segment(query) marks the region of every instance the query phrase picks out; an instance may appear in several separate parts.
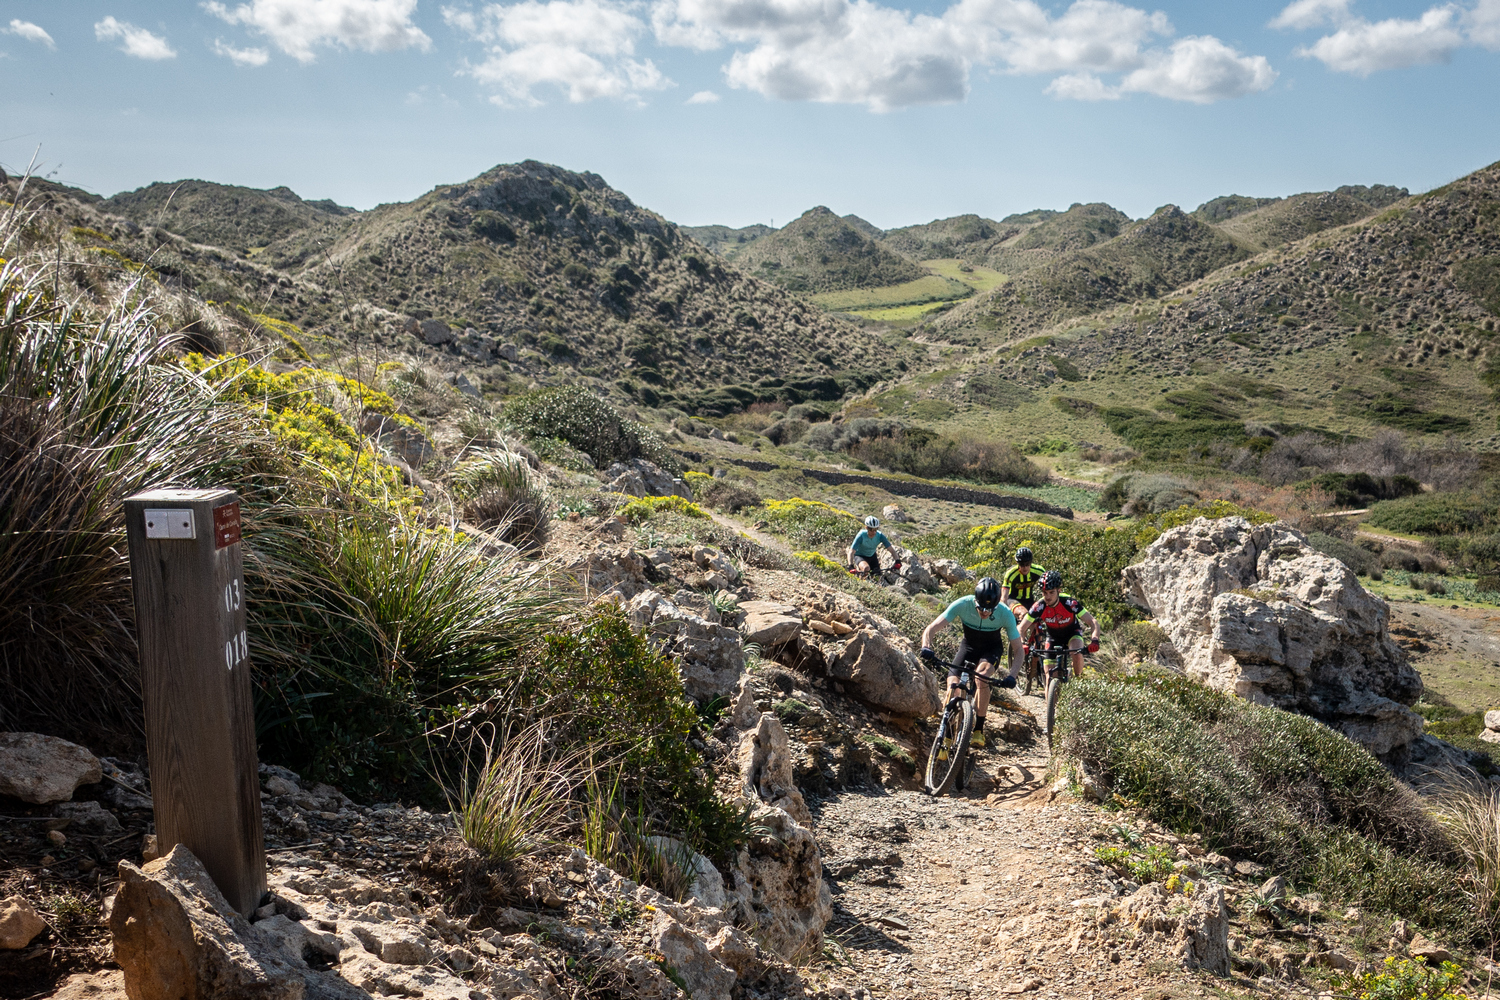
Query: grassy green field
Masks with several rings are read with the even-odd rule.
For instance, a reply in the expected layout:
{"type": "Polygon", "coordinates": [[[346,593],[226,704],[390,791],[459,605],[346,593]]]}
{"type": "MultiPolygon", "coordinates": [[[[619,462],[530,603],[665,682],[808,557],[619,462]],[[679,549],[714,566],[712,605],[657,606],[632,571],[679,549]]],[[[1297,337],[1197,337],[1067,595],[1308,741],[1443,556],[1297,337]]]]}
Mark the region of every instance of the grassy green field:
{"type": "Polygon", "coordinates": [[[1008,280],[1008,276],[990,268],[974,265],[963,271],[964,262],[956,258],[941,258],[922,261],[921,265],[936,274],[962,282],[971,287],[977,292],[984,292],[1001,284],[1008,280]]]}
{"type": "Polygon", "coordinates": [[[956,258],[942,258],[920,262],[931,274],[917,280],[873,289],[859,289],[824,293],[811,296],[814,302],[827,311],[853,313],[870,320],[898,324],[912,323],[931,313],[945,308],[953,303],[993,288],[1009,280],[1006,275],[989,268],[968,265],[956,258]]]}
{"type": "Polygon", "coordinates": [[[949,301],[974,294],[972,287],[963,282],[935,274],[931,274],[916,280],[872,289],[856,289],[816,294],[810,298],[825,310],[847,312],[878,308],[885,308],[923,303],[949,301]]]}

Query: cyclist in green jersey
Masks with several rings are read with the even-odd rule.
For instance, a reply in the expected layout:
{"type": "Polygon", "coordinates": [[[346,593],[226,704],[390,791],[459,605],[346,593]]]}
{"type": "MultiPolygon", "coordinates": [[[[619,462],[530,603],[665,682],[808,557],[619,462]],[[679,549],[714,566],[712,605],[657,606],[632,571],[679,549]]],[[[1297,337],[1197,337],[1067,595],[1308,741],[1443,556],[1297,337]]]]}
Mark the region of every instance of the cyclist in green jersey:
{"type": "Polygon", "coordinates": [[[851,573],[864,574],[879,570],[878,550],[882,545],[889,551],[894,561],[891,569],[900,570],[901,563],[887,536],[879,530],[879,519],[873,516],[867,516],[864,522],[865,528],[858,533],[846,551],[846,560],[851,573]]]}
{"type": "Polygon", "coordinates": [[[1001,602],[1010,609],[1019,621],[1041,595],[1036,586],[1046,571],[1044,567],[1033,564],[1033,553],[1029,547],[1022,546],[1015,553],[1016,563],[1002,575],[1001,580],[1001,602]]]}
{"type": "MultiPolygon", "coordinates": [[[[937,660],[933,645],[937,632],[955,621],[961,622],[964,634],[948,674],[948,699],[957,697],[959,676],[966,662],[976,664],[976,673],[987,680],[993,667],[999,664],[1003,655],[1009,653],[1009,674],[997,683],[1000,687],[1013,688],[1020,661],[1021,641],[1015,618],[1011,611],[1000,604],[1000,585],[992,578],[986,577],[978,581],[973,594],[956,600],[925,629],[922,638],[921,658],[930,662],[937,660]]],[[[970,745],[980,747],[985,746],[984,723],[990,695],[990,683],[980,683],[975,692],[976,721],[970,745]]]]}

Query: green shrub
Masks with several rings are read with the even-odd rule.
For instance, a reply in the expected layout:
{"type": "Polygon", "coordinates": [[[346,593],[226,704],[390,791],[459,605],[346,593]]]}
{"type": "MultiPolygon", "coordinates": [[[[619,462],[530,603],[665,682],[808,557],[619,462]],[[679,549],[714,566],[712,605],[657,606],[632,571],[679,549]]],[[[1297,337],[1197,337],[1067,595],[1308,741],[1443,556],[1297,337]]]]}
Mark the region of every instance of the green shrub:
{"type": "Polygon", "coordinates": [[[1402,958],[1387,956],[1382,969],[1374,971],[1335,972],[1331,984],[1338,996],[1354,1000],[1466,1000],[1468,994],[1463,990],[1467,977],[1459,965],[1447,960],[1434,969],[1421,959],[1402,958]]]}
{"type": "Polygon", "coordinates": [[[695,498],[702,503],[714,508],[733,512],[762,503],[762,498],[758,491],[749,484],[726,478],[705,477],[708,481],[698,480],[693,483],[695,498]]]}
{"type": "Polygon", "coordinates": [[[1166,419],[1142,410],[1126,407],[1108,407],[1099,412],[1107,426],[1131,447],[1150,457],[1165,457],[1174,453],[1203,454],[1214,442],[1239,443],[1246,438],[1243,423],[1237,420],[1213,419],[1166,419]]]}
{"type": "Polygon", "coordinates": [[[1313,531],[1308,534],[1308,540],[1312,547],[1318,551],[1339,560],[1359,575],[1367,576],[1381,569],[1380,556],[1361,546],[1322,532],[1313,531]]]}
{"type": "Polygon", "coordinates": [[[1463,888],[1463,869],[1451,846],[1413,794],[1361,746],[1312,719],[1244,701],[1153,668],[1133,676],[1086,676],[1067,685],[1057,720],[1064,754],[1097,768],[1116,793],[1138,804],[1160,823],[1182,833],[1201,832],[1208,847],[1233,855],[1247,855],[1300,883],[1347,902],[1393,912],[1427,925],[1471,934],[1475,914],[1463,888]]]}
{"type": "Polygon", "coordinates": [[[1025,457],[1010,443],[961,433],[954,437],[943,437],[921,428],[907,428],[893,435],[873,437],[857,441],[847,448],[850,455],[872,465],[929,479],[958,479],[984,484],[1013,484],[1025,486],[1041,486],[1049,481],[1049,475],[1025,457]]]}
{"type": "Polygon", "coordinates": [[[847,575],[847,569],[839,563],[816,551],[800,550],[793,552],[794,557],[800,559],[821,570],[842,575],[847,575]]]}
{"type": "Polygon", "coordinates": [[[1378,478],[1365,473],[1325,473],[1314,478],[1312,482],[1321,489],[1329,493],[1338,505],[1344,507],[1360,507],[1378,501],[1417,495],[1422,492],[1421,484],[1410,476],[1400,475],[1378,478]]]}
{"type": "Polygon", "coordinates": [[[1023,545],[1031,547],[1037,564],[1062,572],[1065,591],[1078,598],[1100,620],[1102,628],[1112,628],[1138,616],[1125,600],[1119,576],[1138,548],[1130,532],[1115,528],[1070,524],[1060,528],[1038,521],[1015,521],[992,526],[946,530],[914,537],[908,544],[921,554],[958,559],[980,576],[1000,577],[1013,563],[1014,550],[1023,545]]]}
{"type": "Polygon", "coordinates": [[[1497,523],[1493,499],[1474,491],[1450,493],[1432,493],[1379,502],[1373,506],[1366,521],[1373,526],[1407,534],[1436,535],[1460,534],[1480,530],[1497,523]]]}
{"type": "Polygon", "coordinates": [[[1168,633],[1152,622],[1138,621],[1125,623],[1117,627],[1115,634],[1124,649],[1133,654],[1137,660],[1144,661],[1149,663],[1155,660],[1160,645],[1169,639],[1168,633]]]}
{"type": "Polygon", "coordinates": [[[632,630],[622,610],[608,606],[592,610],[579,620],[546,635],[541,648],[506,696],[528,720],[547,723],[550,744],[560,752],[587,754],[594,767],[617,776],[617,785],[607,797],[620,813],[648,817],[654,830],[675,836],[711,857],[723,857],[744,835],[743,816],[715,794],[712,779],[690,737],[698,731],[698,714],[685,695],[675,662],[632,630]]]}
{"type": "Polygon", "coordinates": [[[513,399],[507,403],[505,414],[518,430],[529,438],[560,440],[589,455],[595,465],[602,469],[617,461],[641,457],[675,473],[678,468],[675,458],[662,440],[650,429],[625,417],[591,390],[580,384],[538,390],[513,399]]]}
{"type": "Polygon", "coordinates": [[[762,508],[764,518],[772,529],[787,536],[796,545],[809,549],[840,542],[847,546],[862,527],[861,519],[853,513],[819,502],[794,497],[786,500],[764,500],[762,508]]]}

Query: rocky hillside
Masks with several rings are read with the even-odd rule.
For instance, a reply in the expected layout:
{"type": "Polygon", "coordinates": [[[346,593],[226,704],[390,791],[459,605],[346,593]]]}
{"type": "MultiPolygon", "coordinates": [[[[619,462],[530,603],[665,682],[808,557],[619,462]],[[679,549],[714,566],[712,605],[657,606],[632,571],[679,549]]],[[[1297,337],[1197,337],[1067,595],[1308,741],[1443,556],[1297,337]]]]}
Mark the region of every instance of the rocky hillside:
{"type": "MultiPolygon", "coordinates": [[[[1288,198],[1271,200],[1251,210],[1237,213],[1216,223],[1226,234],[1252,248],[1265,249],[1290,243],[1309,235],[1360,220],[1407,196],[1409,191],[1384,185],[1370,187],[1346,186],[1331,192],[1300,194],[1288,198]]],[[[1207,206],[1201,206],[1193,215],[1197,219],[1207,206]]]]}
{"type": "MultiPolygon", "coordinates": [[[[1001,342],[1026,336],[1072,316],[1081,316],[1111,304],[1155,297],[1227,265],[1248,258],[1253,253],[1219,230],[1187,215],[1175,206],[1166,206],[1150,218],[1126,228],[1121,234],[1084,249],[1067,250],[1046,263],[1031,268],[1005,284],[944,314],[934,325],[951,341],[975,344],[1001,342]]],[[[1049,220],[1038,227],[1035,240],[1029,232],[1016,241],[1015,250],[1050,250],[1046,243],[1053,240],[1063,247],[1096,231],[1085,227],[1047,228],[1059,220],[1049,220]]]]}
{"type": "Polygon", "coordinates": [[[681,226],[680,231],[703,246],[727,260],[734,260],[752,242],[777,230],[762,224],[754,224],[740,228],[735,228],[721,225],[681,226]]]}
{"type": "Polygon", "coordinates": [[[194,179],[167,183],[157,183],[99,201],[98,207],[141,224],[157,226],[201,244],[209,244],[242,253],[258,250],[271,243],[319,225],[357,214],[354,209],[339,205],[330,200],[305,201],[285,186],[264,190],[218,184],[194,179]]]}
{"type": "Polygon", "coordinates": [[[146,224],[112,211],[115,202],[52,185],[34,189],[99,248],[212,299],[297,325],[305,334],[436,354],[489,390],[505,393],[534,382],[583,381],[621,398],[710,410],[778,396],[789,382],[798,398],[836,398],[849,388],[874,382],[903,352],[712,256],[659,216],[636,205],[597,176],[529,162],[498,167],[468,182],[439,187],[413,202],[351,213],[286,195],[200,184],[190,189],[192,211],[164,210],[173,186],[157,185],[117,199],[146,224]],[[196,219],[211,219],[210,235],[176,236],[171,227],[191,231],[196,219]],[[280,237],[248,258],[239,248],[279,233],[280,237]],[[713,394],[725,386],[739,386],[738,395],[713,394]]]}
{"type": "Polygon", "coordinates": [[[927,273],[909,259],[883,247],[874,236],[880,231],[861,219],[856,223],[838,216],[822,206],[811,209],[789,225],[752,243],[737,260],[749,272],[795,292],[822,292],[893,285],[922,278],[927,273]]]}

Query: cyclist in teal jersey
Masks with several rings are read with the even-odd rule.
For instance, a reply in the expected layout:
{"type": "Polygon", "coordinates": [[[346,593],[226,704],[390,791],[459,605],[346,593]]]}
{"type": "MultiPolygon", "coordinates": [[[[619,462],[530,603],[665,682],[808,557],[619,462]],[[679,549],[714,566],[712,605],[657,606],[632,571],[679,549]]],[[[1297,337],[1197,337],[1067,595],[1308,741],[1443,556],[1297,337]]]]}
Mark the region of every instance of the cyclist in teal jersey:
{"type": "MultiPolygon", "coordinates": [[[[1008,644],[1009,672],[1005,678],[995,683],[1004,688],[1014,688],[1021,657],[1021,640],[1015,617],[1011,611],[1000,604],[1000,586],[994,578],[984,577],[976,585],[974,594],[956,600],[926,628],[923,634],[921,655],[924,660],[937,662],[933,644],[938,631],[957,621],[962,623],[964,634],[948,672],[948,696],[950,700],[958,695],[957,681],[965,663],[975,663],[978,676],[988,679],[991,669],[999,664],[1008,644]]],[[[985,746],[984,723],[989,700],[989,683],[980,683],[975,693],[976,722],[970,745],[981,747],[985,746]]]]}
{"type": "Polygon", "coordinates": [[[890,552],[894,561],[891,569],[898,570],[902,567],[894,549],[886,535],[879,531],[879,519],[873,516],[867,516],[864,522],[865,528],[857,534],[846,552],[846,561],[851,573],[864,574],[879,570],[878,551],[882,545],[890,552]]]}

